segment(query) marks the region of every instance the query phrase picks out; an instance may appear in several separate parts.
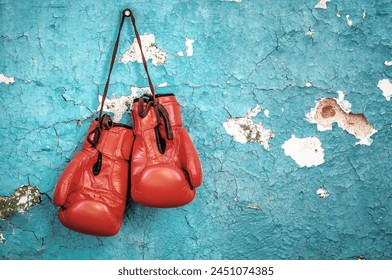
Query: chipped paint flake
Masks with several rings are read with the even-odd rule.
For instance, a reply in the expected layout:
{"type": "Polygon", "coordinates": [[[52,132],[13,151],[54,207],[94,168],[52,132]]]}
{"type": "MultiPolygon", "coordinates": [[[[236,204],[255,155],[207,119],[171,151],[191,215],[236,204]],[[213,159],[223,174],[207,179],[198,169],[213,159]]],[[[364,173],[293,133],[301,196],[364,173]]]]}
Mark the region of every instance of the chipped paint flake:
{"type": "Polygon", "coordinates": [[[183,51],[179,51],[178,53],[177,51],[177,55],[183,57],[184,55],[183,51]]]}
{"type": "Polygon", "coordinates": [[[185,44],[187,48],[186,52],[187,54],[187,56],[193,56],[193,43],[196,41],[188,38],[186,38],[186,40],[185,44]]]}
{"type": "Polygon", "coordinates": [[[349,27],[350,25],[350,27],[353,26],[353,22],[350,18],[350,15],[346,15],[346,21],[349,27]]]}
{"type": "Polygon", "coordinates": [[[41,194],[37,186],[33,187],[29,185],[23,185],[16,189],[13,195],[9,196],[0,196],[0,220],[4,219],[16,213],[21,212],[25,212],[31,207],[35,206],[41,202],[41,194]]]}
{"type": "Polygon", "coordinates": [[[340,11],[336,11],[336,16],[340,18],[341,16],[340,11]]]}
{"type": "Polygon", "coordinates": [[[308,81],[307,81],[305,85],[307,87],[312,87],[313,86],[312,82],[308,81]]]}
{"type": "Polygon", "coordinates": [[[6,243],[5,242],[6,240],[3,235],[1,231],[1,227],[0,229],[0,244],[6,243]]]}
{"type": "Polygon", "coordinates": [[[385,60],[384,65],[388,66],[392,66],[392,61],[386,61],[385,60]]]}
{"type": "MultiPolygon", "coordinates": [[[[154,34],[146,34],[140,36],[142,43],[143,52],[146,59],[147,60],[151,59],[153,64],[157,66],[164,64],[167,58],[168,54],[162,50],[158,48],[156,42],[154,34]]],[[[125,63],[137,61],[138,63],[142,63],[142,59],[139,47],[136,38],[131,45],[129,49],[125,52],[121,58],[121,62],[125,63]]]]}
{"type": "Polygon", "coordinates": [[[264,115],[269,118],[270,117],[269,113],[270,115],[270,111],[267,109],[264,110],[264,115]]]}
{"type": "Polygon", "coordinates": [[[354,144],[358,144],[370,146],[373,140],[370,137],[377,132],[369,123],[363,114],[354,114],[350,112],[351,104],[345,103],[343,99],[344,97],[342,91],[338,99],[332,98],[324,98],[316,103],[315,108],[312,108],[310,112],[306,114],[306,118],[309,122],[317,124],[317,129],[320,131],[332,130],[333,123],[337,123],[339,127],[356,137],[359,141],[354,144]]]}
{"type": "Polygon", "coordinates": [[[327,9],[327,3],[332,1],[330,0],[320,0],[315,6],[315,8],[320,9],[327,9]]]}
{"type": "Polygon", "coordinates": [[[379,81],[377,87],[381,89],[383,93],[382,95],[386,98],[387,101],[390,101],[392,94],[392,83],[388,80],[390,79],[384,79],[379,81]]]}
{"type": "Polygon", "coordinates": [[[314,35],[314,31],[310,30],[306,32],[306,36],[311,37],[314,35]]]}
{"type": "Polygon", "coordinates": [[[318,194],[320,198],[325,198],[329,196],[329,194],[327,190],[323,187],[321,187],[317,190],[317,194],[318,194]]]}
{"type": "Polygon", "coordinates": [[[269,139],[275,137],[271,130],[264,128],[261,123],[256,123],[251,119],[254,117],[263,109],[261,107],[258,103],[255,108],[251,109],[246,115],[245,117],[239,117],[228,119],[223,123],[223,125],[227,133],[232,136],[233,141],[241,143],[256,142],[263,146],[265,150],[269,150],[269,139]]]}
{"type": "Polygon", "coordinates": [[[289,140],[288,140],[281,146],[284,150],[286,156],[290,156],[300,167],[308,167],[317,166],[324,163],[324,151],[322,147],[321,141],[316,137],[298,138],[293,135],[289,140]]]}
{"type": "Polygon", "coordinates": [[[1,73],[0,74],[0,83],[11,84],[15,82],[15,81],[14,77],[8,77],[1,73]]]}
{"type": "Polygon", "coordinates": [[[261,210],[261,207],[258,205],[249,205],[247,206],[246,207],[246,208],[256,210],[261,210]]]}

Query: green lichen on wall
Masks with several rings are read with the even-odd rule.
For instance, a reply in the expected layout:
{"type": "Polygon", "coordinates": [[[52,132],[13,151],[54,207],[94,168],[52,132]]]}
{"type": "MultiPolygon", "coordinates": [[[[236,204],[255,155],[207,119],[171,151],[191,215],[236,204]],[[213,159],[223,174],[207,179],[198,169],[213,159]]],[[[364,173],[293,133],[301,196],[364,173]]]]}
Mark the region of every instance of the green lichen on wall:
{"type": "Polygon", "coordinates": [[[37,186],[33,187],[29,185],[23,185],[16,189],[12,196],[0,196],[0,219],[4,219],[16,213],[23,212],[27,211],[30,208],[41,203],[41,194],[37,186]]]}

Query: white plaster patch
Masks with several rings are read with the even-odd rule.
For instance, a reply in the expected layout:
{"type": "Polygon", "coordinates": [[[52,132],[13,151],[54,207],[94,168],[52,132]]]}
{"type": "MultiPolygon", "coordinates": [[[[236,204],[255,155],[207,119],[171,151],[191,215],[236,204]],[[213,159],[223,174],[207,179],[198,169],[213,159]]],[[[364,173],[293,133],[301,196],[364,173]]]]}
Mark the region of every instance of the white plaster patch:
{"type": "Polygon", "coordinates": [[[270,115],[270,111],[267,109],[264,110],[264,115],[269,118],[270,117],[269,113],[270,115]]]}
{"type": "Polygon", "coordinates": [[[349,15],[346,15],[346,21],[349,27],[350,25],[350,27],[353,26],[353,21],[351,20],[349,15]]]}
{"type": "Polygon", "coordinates": [[[269,139],[275,137],[271,130],[264,128],[261,123],[256,123],[251,119],[254,117],[263,109],[261,107],[258,103],[255,108],[249,110],[245,117],[239,117],[228,119],[223,123],[223,125],[227,133],[232,136],[233,141],[241,143],[256,142],[263,146],[265,150],[269,150],[269,139]]]}
{"type": "Polygon", "coordinates": [[[390,101],[392,94],[392,83],[388,80],[390,79],[384,79],[379,81],[377,87],[381,89],[383,93],[382,95],[386,98],[387,101],[390,101]]]}
{"type": "Polygon", "coordinates": [[[305,85],[306,87],[310,87],[313,86],[312,82],[308,81],[307,81],[305,85]]]}
{"type": "Polygon", "coordinates": [[[305,167],[317,166],[324,163],[324,151],[321,145],[322,145],[320,141],[317,137],[297,138],[293,134],[292,137],[288,140],[281,146],[284,150],[286,156],[290,156],[300,167],[305,167]]]}
{"type": "Polygon", "coordinates": [[[306,36],[311,37],[314,35],[314,31],[310,30],[306,32],[306,36]]]}
{"type": "Polygon", "coordinates": [[[317,194],[318,194],[320,198],[325,198],[329,196],[329,194],[327,190],[325,188],[321,187],[317,190],[317,194]]]}
{"type": "Polygon", "coordinates": [[[386,61],[385,60],[384,65],[388,66],[392,66],[392,61],[386,61]]]}
{"type": "Polygon", "coordinates": [[[0,74],[0,83],[11,84],[15,82],[15,81],[14,77],[8,77],[1,73],[0,74]]]}
{"type": "Polygon", "coordinates": [[[347,100],[345,100],[345,96],[344,92],[339,90],[338,92],[337,90],[338,95],[337,102],[341,108],[341,109],[347,113],[350,113],[351,111],[352,104],[347,100]]]}
{"type": "Polygon", "coordinates": [[[184,55],[183,51],[179,51],[178,53],[177,51],[177,55],[183,57],[184,55]]]}
{"type": "Polygon", "coordinates": [[[188,38],[186,38],[186,40],[185,44],[187,48],[186,52],[187,54],[187,56],[193,56],[193,43],[196,41],[188,38]]]}
{"type": "Polygon", "coordinates": [[[367,16],[366,11],[363,11],[362,17],[362,21],[364,21],[366,17],[367,16]]]}
{"type": "Polygon", "coordinates": [[[322,9],[327,9],[327,2],[331,2],[331,0],[320,0],[315,6],[315,8],[322,9]]]}
{"type": "Polygon", "coordinates": [[[160,88],[168,86],[168,83],[167,82],[164,82],[155,87],[160,88]]]}
{"type": "Polygon", "coordinates": [[[0,233],[0,244],[6,243],[5,242],[6,240],[1,232],[0,233]]]}
{"type": "Polygon", "coordinates": [[[261,210],[261,207],[258,205],[250,205],[246,206],[246,208],[251,209],[257,210],[261,210]]]}
{"type": "MultiPolygon", "coordinates": [[[[141,95],[145,93],[150,93],[150,91],[149,87],[140,88],[138,87],[131,87],[131,94],[127,96],[122,96],[118,98],[117,99],[114,93],[113,93],[111,99],[107,97],[104,104],[103,111],[113,113],[113,122],[117,122],[116,123],[120,122],[120,121],[122,117],[125,112],[129,111],[132,106],[134,99],[141,95]]],[[[99,101],[99,105],[97,110],[99,111],[102,101],[102,97],[100,94],[98,97],[99,101]]]]}
{"type": "Polygon", "coordinates": [[[336,11],[336,16],[340,18],[341,16],[339,11],[336,11]]]}
{"type": "MultiPolygon", "coordinates": [[[[162,50],[158,48],[156,43],[154,34],[147,34],[139,36],[141,39],[143,52],[146,60],[151,59],[153,64],[157,66],[164,64],[167,58],[168,54],[162,50]]],[[[121,58],[121,62],[125,63],[137,61],[138,63],[142,63],[142,59],[141,54],[138,43],[136,38],[135,38],[129,49],[125,52],[121,58]]]]}

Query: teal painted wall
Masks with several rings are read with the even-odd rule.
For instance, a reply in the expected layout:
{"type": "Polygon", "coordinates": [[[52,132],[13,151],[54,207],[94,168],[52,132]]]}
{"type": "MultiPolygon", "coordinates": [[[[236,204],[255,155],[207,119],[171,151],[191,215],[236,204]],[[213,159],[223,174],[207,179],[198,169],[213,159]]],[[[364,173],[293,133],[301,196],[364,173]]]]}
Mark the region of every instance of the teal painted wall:
{"type": "MultiPolygon", "coordinates": [[[[392,79],[392,1],[354,1],[332,0],[325,9],[315,7],[319,1],[249,1],[73,1],[63,0],[41,1],[23,1],[0,0],[0,74],[0,140],[0,194],[5,199],[24,183],[39,187],[42,203],[0,221],[0,259],[355,259],[362,256],[368,259],[392,259],[392,168],[392,107],[387,86],[378,87],[381,80],[388,85],[392,79]],[[101,238],[79,234],[62,227],[57,218],[57,210],[52,201],[53,189],[63,169],[80,148],[86,132],[98,108],[98,93],[102,93],[121,12],[126,6],[133,9],[140,33],[155,34],[157,47],[167,53],[167,58],[162,65],[149,64],[154,85],[168,83],[157,92],[174,92],[181,104],[184,124],[193,138],[203,164],[204,180],[195,200],[185,207],[174,209],[151,209],[129,202],[121,230],[115,237],[101,238]],[[362,114],[377,132],[372,135],[373,142],[369,145],[355,145],[358,139],[334,123],[332,130],[321,131],[307,119],[307,115],[322,98],[338,98],[338,91],[342,91],[354,114],[362,114]],[[269,129],[275,137],[268,138],[269,150],[256,142],[241,143],[231,137],[223,125],[227,120],[245,116],[258,103],[263,110],[252,119],[255,127],[244,128],[255,132],[269,129]],[[300,138],[317,137],[325,154],[321,164],[302,167],[281,148],[292,135],[300,138]],[[193,40],[193,55],[187,55],[186,38],[193,40]],[[317,192],[321,187],[330,195],[321,199],[317,192]]],[[[121,63],[119,59],[115,66],[109,96],[114,92],[117,97],[131,95],[131,86],[147,87],[142,65],[136,62],[121,63]]],[[[124,54],[134,40],[131,24],[126,22],[118,57],[124,54]]],[[[125,113],[120,122],[131,124],[131,118],[125,113]]],[[[300,157],[307,159],[306,152],[300,152],[300,157]]]]}

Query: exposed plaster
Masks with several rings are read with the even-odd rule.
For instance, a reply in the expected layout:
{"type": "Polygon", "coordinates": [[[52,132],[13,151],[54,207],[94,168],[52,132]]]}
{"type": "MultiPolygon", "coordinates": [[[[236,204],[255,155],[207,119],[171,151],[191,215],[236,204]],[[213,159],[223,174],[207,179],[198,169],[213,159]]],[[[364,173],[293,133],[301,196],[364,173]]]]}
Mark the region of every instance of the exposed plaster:
{"type": "MultiPolygon", "coordinates": [[[[105,102],[103,109],[104,112],[109,112],[113,113],[113,121],[117,123],[121,121],[123,114],[129,111],[132,107],[134,99],[140,96],[145,93],[150,93],[149,87],[145,87],[141,88],[132,86],[130,95],[125,96],[121,96],[117,98],[113,92],[111,98],[106,97],[105,102]]],[[[99,110],[101,106],[102,100],[102,96],[100,95],[98,96],[99,104],[97,110],[99,110]]],[[[162,83],[156,87],[163,87],[167,86],[167,83],[162,83]]]]}
{"type": "Polygon", "coordinates": [[[350,18],[350,15],[346,15],[346,21],[349,27],[350,25],[350,27],[353,26],[353,22],[350,18]]]}
{"type": "Polygon", "coordinates": [[[381,89],[383,93],[382,95],[385,97],[387,101],[390,101],[392,94],[392,83],[388,80],[390,79],[384,79],[379,81],[377,87],[381,89]]]}
{"type": "Polygon", "coordinates": [[[261,210],[261,207],[258,205],[249,205],[247,206],[246,207],[246,208],[256,210],[261,210]]]}
{"type": "Polygon", "coordinates": [[[392,66],[392,61],[386,61],[385,60],[384,65],[388,66],[392,66]]]}
{"type": "Polygon", "coordinates": [[[8,77],[1,73],[0,74],[0,83],[11,84],[15,82],[15,81],[14,77],[8,77]]]}
{"type": "Polygon", "coordinates": [[[33,187],[29,185],[23,185],[16,189],[13,195],[9,196],[0,196],[0,220],[8,217],[16,213],[20,212],[24,212],[28,210],[28,208],[35,206],[41,202],[41,194],[37,186],[33,187]]]}
{"type": "Polygon", "coordinates": [[[264,128],[261,123],[256,123],[251,119],[254,117],[262,110],[261,106],[257,104],[256,107],[248,111],[245,117],[239,117],[228,119],[223,123],[224,128],[225,128],[227,133],[232,136],[233,141],[241,143],[256,142],[263,146],[265,150],[269,150],[269,139],[275,137],[271,130],[264,128]]]}
{"type": "Polygon", "coordinates": [[[333,123],[337,123],[339,127],[356,137],[359,141],[354,144],[371,145],[373,140],[370,137],[377,132],[369,123],[363,114],[355,114],[351,113],[351,104],[344,100],[344,92],[338,91],[339,96],[337,99],[333,98],[324,98],[316,103],[315,108],[312,108],[310,112],[306,114],[306,118],[309,122],[317,124],[317,129],[320,131],[332,130],[333,123]]]}
{"type": "MultiPolygon", "coordinates": [[[[143,52],[146,59],[147,60],[151,59],[153,64],[157,66],[164,64],[167,58],[168,54],[161,49],[158,48],[156,42],[154,34],[146,34],[140,36],[142,44],[143,52]]],[[[125,52],[121,58],[121,62],[125,63],[137,61],[138,63],[142,63],[142,59],[139,47],[136,38],[135,38],[129,49],[125,52]]]]}
{"type": "Polygon", "coordinates": [[[270,117],[269,113],[270,115],[270,111],[267,109],[264,110],[264,115],[269,118],[270,117]]]}
{"type": "Polygon", "coordinates": [[[327,190],[323,187],[321,187],[317,190],[317,194],[318,194],[320,198],[325,198],[329,196],[329,194],[327,190]]]}
{"type": "Polygon", "coordinates": [[[327,2],[331,2],[331,0],[320,0],[315,6],[315,8],[320,9],[327,9],[327,2]]]}
{"type": "Polygon", "coordinates": [[[310,30],[309,29],[306,33],[306,36],[311,37],[314,35],[314,31],[310,30]]]}
{"type": "Polygon", "coordinates": [[[4,237],[2,233],[1,228],[0,229],[0,244],[1,244],[5,243],[6,239],[4,237]]]}
{"type": "Polygon", "coordinates": [[[284,150],[286,156],[290,156],[300,167],[306,167],[317,166],[324,163],[324,151],[321,145],[322,145],[319,139],[315,137],[299,138],[298,139],[295,135],[291,135],[293,136],[288,140],[281,146],[284,150]]]}
{"type": "MultiPolygon", "coordinates": [[[[187,56],[193,56],[193,44],[195,41],[195,40],[187,38],[186,37],[185,45],[187,48],[186,52],[187,56]]],[[[183,55],[184,57],[184,53],[183,51],[179,51],[178,53],[177,51],[177,55],[182,57],[183,55]]]]}

